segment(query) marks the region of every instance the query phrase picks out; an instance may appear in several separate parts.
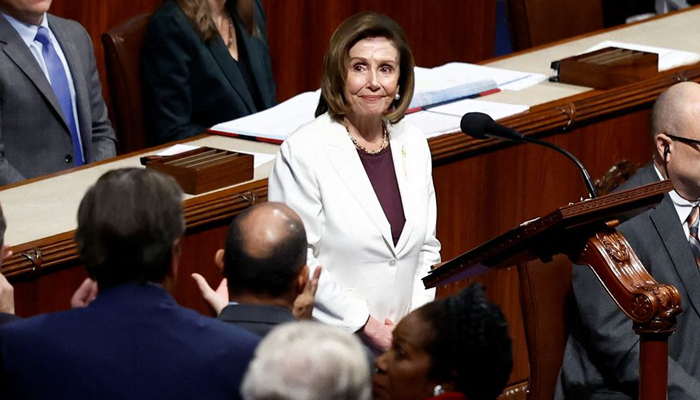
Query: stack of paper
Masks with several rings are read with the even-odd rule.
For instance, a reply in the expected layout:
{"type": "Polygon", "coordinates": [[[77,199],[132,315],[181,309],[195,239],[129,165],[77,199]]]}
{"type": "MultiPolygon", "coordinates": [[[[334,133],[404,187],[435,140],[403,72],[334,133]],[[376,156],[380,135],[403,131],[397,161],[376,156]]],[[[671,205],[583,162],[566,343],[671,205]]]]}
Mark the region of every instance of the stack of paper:
{"type": "Polygon", "coordinates": [[[494,80],[481,76],[475,76],[457,71],[444,71],[439,67],[430,69],[419,67],[415,67],[415,88],[413,98],[409,106],[409,109],[420,108],[450,101],[456,99],[460,99],[497,89],[497,85],[494,80]]]}
{"type": "Polygon", "coordinates": [[[474,112],[479,112],[487,114],[496,120],[518,114],[526,111],[530,108],[525,105],[518,105],[499,103],[480,100],[468,99],[463,100],[432,108],[428,110],[407,115],[407,121],[421,129],[428,138],[439,136],[447,133],[451,133],[460,131],[460,125],[462,116],[467,113],[474,112]]]}
{"type": "Polygon", "coordinates": [[[241,136],[272,141],[280,143],[301,126],[313,120],[315,111],[319,100],[320,90],[313,92],[306,92],[298,95],[274,107],[245,117],[218,124],[209,129],[211,133],[235,136],[241,136]]]}
{"type": "MultiPolygon", "coordinates": [[[[516,114],[529,108],[521,106],[462,99],[476,97],[484,92],[495,89],[518,90],[538,83],[545,79],[544,75],[527,73],[463,63],[449,63],[432,69],[416,67],[416,87],[411,107],[431,110],[409,114],[406,120],[417,125],[430,137],[459,130],[459,123],[462,115],[467,112],[474,111],[484,112],[497,119],[516,114]]],[[[254,139],[281,142],[301,126],[313,120],[320,94],[320,90],[300,94],[270,109],[248,116],[216,125],[210,128],[210,132],[225,135],[249,137],[254,139]]]]}
{"type": "Polygon", "coordinates": [[[432,73],[450,80],[459,79],[456,77],[467,77],[473,81],[490,80],[494,81],[498,89],[505,90],[513,90],[518,91],[537,84],[546,80],[546,76],[542,74],[523,72],[458,62],[452,62],[431,69],[432,73]]]}

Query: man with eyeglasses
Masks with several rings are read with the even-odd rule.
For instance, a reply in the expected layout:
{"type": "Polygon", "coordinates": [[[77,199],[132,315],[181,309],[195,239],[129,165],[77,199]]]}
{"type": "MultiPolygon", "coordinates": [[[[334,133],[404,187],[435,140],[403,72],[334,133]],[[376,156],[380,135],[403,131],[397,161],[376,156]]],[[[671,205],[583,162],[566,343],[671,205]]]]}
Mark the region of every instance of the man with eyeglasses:
{"type": "MultiPolygon", "coordinates": [[[[659,282],[674,285],[681,293],[683,312],[678,318],[676,331],[669,339],[668,398],[673,400],[684,399],[697,399],[700,394],[700,356],[697,349],[700,345],[700,246],[698,242],[698,205],[700,198],[700,85],[692,82],[683,82],[670,87],[660,95],[653,108],[651,125],[654,148],[653,160],[620,188],[627,189],[665,179],[670,179],[674,187],[657,207],[635,217],[619,226],[619,230],[626,238],[645,267],[659,282]]],[[[574,267],[573,272],[573,286],[578,313],[573,321],[555,398],[560,399],[638,399],[639,361],[639,337],[634,333],[630,322],[617,307],[590,268],[574,267]]]]}

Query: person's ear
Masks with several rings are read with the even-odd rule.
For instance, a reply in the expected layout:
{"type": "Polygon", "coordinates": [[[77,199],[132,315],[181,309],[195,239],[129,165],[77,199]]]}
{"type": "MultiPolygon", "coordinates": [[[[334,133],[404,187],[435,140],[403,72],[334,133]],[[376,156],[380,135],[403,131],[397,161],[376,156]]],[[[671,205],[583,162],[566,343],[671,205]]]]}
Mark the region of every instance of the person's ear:
{"type": "Polygon", "coordinates": [[[215,254],[215,256],[214,261],[216,265],[220,270],[221,271],[223,271],[224,267],[224,260],[225,250],[223,249],[219,249],[215,254]]]}
{"type": "Polygon", "coordinates": [[[672,151],[673,141],[667,134],[663,133],[659,133],[656,137],[655,142],[657,153],[661,156],[661,160],[666,164],[671,156],[672,151]]]}
{"type": "Polygon", "coordinates": [[[452,379],[442,382],[441,385],[446,392],[455,391],[456,385],[455,381],[457,373],[453,372],[452,373],[452,379]]]}
{"type": "Polygon", "coordinates": [[[5,260],[12,256],[13,253],[10,246],[6,244],[2,246],[2,253],[0,253],[0,267],[4,261],[5,260]]]}
{"type": "Polygon", "coordinates": [[[172,246],[173,256],[180,257],[182,253],[181,238],[179,238],[174,241],[172,246]]]}
{"type": "Polygon", "coordinates": [[[304,265],[304,267],[302,268],[297,276],[296,281],[295,287],[296,291],[297,294],[301,294],[303,292],[306,285],[309,280],[310,279],[309,274],[310,269],[309,269],[308,265],[304,265]]]}
{"type": "Polygon", "coordinates": [[[172,259],[175,263],[179,263],[179,259],[182,253],[181,239],[177,239],[173,242],[171,250],[172,259]]]}
{"type": "Polygon", "coordinates": [[[170,291],[174,290],[179,266],[179,259],[182,253],[181,239],[176,239],[173,243],[171,250],[171,265],[167,275],[163,284],[166,289],[170,291]]]}

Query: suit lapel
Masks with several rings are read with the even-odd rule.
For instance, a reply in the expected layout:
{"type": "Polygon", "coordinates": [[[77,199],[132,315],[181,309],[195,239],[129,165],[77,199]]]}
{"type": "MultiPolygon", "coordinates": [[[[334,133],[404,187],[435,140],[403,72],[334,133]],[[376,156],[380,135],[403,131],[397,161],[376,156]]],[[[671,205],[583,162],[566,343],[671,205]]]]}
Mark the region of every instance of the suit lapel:
{"type": "Polygon", "coordinates": [[[5,18],[0,15],[0,42],[5,43],[3,50],[7,55],[30,80],[41,94],[51,106],[54,112],[62,122],[68,132],[68,126],[62,114],[59,102],[44,73],[29,48],[9,22],[5,18]]]}
{"type": "Polygon", "coordinates": [[[256,110],[253,100],[248,90],[242,74],[236,62],[231,56],[226,46],[221,38],[218,36],[210,42],[208,48],[214,58],[219,66],[222,72],[226,77],[234,91],[243,99],[248,109],[249,113],[254,113],[256,110]]]}
{"type": "MultiPolygon", "coordinates": [[[[247,55],[247,60],[250,64],[250,69],[253,76],[253,80],[252,84],[257,87],[263,101],[265,103],[265,98],[264,93],[269,93],[270,89],[266,87],[262,89],[261,85],[267,83],[267,76],[266,78],[267,69],[258,62],[265,57],[262,53],[264,50],[248,32],[245,28],[236,29],[236,33],[240,39],[241,38],[244,44],[247,55]]],[[[242,20],[235,14],[236,26],[240,27],[244,27],[242,20]]]]}
{"type": "Polygon", "coordinates": [[[385,215],[355,148],[348,136],[346,131],[342,124],[330,122],[327,131],[324,135],[324,150],[330,162],[338,174],[344,185],[348,187],[349,191],[365,212],[382,235],[389,248],[394,249],[390,225],[385,215]]]}
{"type": "Polygon", "coordinates": [[[406,144],[404,128],[406,124],[401,124],[397,126],[391,126],[390,132],[392,156],[398,184],[402,202],[404,214],[406,221],[399,239],[396,245],[396,254],[401,253],[408,242],[411,233],[415,219],[415,190],[410,181],[411,177],[409,166],[415,165],[415,152],[406,144]]]}
{"type": "Polygon", "coordinates": [[[674,268],[679,277],[681,282],[684,287],[692,306],[697,314],[700,309],[700,271],[691,252],[688,242],[682,230],[679,225],[679,220],[671,199],[666,195],[660,205],[654,210],[650,212],[650,218],[658,233],[665,248],[671,259],[674,268]]]}
{"type": "MultiPolygon", "coordinates": [[[[638,176],[634,180],[636,186],[640,186],[659,181],[659,177],[655,170],[653,161],[645,166],[636,174],[638,176]]],[[[632,181],[632,179],[629,180],[632,181]]]]}

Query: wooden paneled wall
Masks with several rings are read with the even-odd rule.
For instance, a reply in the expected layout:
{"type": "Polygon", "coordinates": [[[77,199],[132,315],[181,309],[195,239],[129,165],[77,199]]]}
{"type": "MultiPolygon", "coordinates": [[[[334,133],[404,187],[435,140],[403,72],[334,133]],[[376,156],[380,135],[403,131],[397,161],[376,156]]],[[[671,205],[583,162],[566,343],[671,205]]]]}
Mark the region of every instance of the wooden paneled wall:
{"type": "Polygon", "coordinates": [[[583,34],[603,28],[603,12],[601,0],[558,1],[554,0],[507,0],[509,17],[514,49],[522,50],[583,34]]]}
{"type": "MultiPolygon", "coordinates": [[[[396,20],[405,29],[419,65],[430,67],[453,61],[478,62],[494,56],[496,0],[351,0],[339,1],[317,0],[261,0],[266,10],[271,54],[278,91],[278,100],[283,101],[301,92],[319,88],[321,60],[331,34],[342,20],[360,11],[370,10],[385,14],[396,20]]],[[[601,0],[583,0],[575,2],[565,2],[550,0],[508,0],[509,19],[515,48],[521,50],[599,29],[603,26],[601,0]]],[[[122,21],[136,15],[157,10],[164,0],[54,0],[51,9],[53,14],[80,21],[92,36],[102,80],[106,82],[103,51],[100,41],[100,34],[122,21]]],[[[105,97],[109,105],[108,91],[105,87],[105,97]]]]}
{"type": "Polygon", "coordinates": [[[140,14],[153,12],[162,4],[164,0],[54,0],[49,11],[53,14],[80,22],[88,32],[92,40],[102,84],[104,96],[108,106],[111,104],[104,64],[104,52],[100,37],[108,29],[127,19],[140,14]]]}
{"type": "Polygon", "coordinates": [[[268,30],[272,59],[278,91],[278,99],[283,100],[302,91],[315,90],[320,85],[321,63],[331,34],[344,19],[360,11],[369,10],[388,15],[405,30],[418,65],[430,67],[453,61],[476,62],[493,57],[495,34],[495,0],[466,1],[462,0],[422,0],[418,1],[392,0],[355,0],[339,1],[317,0],[262,0],[267,13],[268,30]]]}
{"type": "MultiPolygon", "coordinates": [[[[495,0],[466,1],[462,0],[419,0],[406,2],[402,0],[356,0],[338,1],[316,0],[262,0],[267,13],[268,31],[275,78],[278,89],[278,100],[283,101],[301,92],[318,89],[320,79],[321,61],[331,35],[340,22],[351,15],[364,10],[371,10],[388,15],[397,21],[406,31],[418,64],[424,66],[435,66],[451,61],[477,62],[492,57],[494,53],[495,9],[495,0]]],[[[50,10],[53,14],[76,20],[83,24],[92,38],[106,98],[109,103],[104,64],[104,54],[99,36],[108,29],[133,16],[157,10],[164,0],[54,0],[50,10]]]]}

